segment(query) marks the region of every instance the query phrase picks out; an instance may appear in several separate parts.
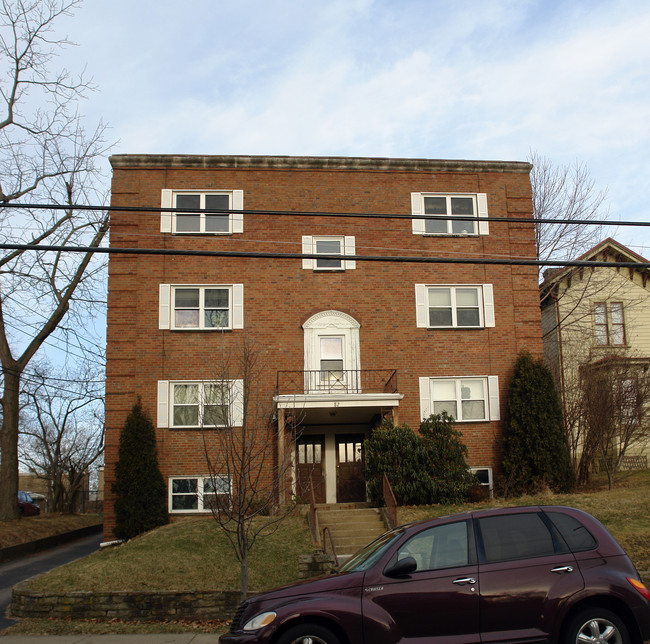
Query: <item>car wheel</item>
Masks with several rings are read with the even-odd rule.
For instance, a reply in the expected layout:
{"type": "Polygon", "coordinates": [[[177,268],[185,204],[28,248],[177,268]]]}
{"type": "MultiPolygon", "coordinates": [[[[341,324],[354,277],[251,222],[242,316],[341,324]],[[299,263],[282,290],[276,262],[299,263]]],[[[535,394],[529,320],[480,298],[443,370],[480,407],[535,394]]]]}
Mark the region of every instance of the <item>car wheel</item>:
{"type": "Polygon", "coordinates": [[[291,628],[284,633],[278,640],[278,644],[340,644],[340,640],[328,629],[319,625],[313,624],[302,624],[291,628]]]}
{"type": "Polygon", "coordinates": [[[565,644],[630,644],[630,638],[624,622],[613,612],[603,608],[591,608],[577,614],[570,622],[566,633],[565,644]]]}

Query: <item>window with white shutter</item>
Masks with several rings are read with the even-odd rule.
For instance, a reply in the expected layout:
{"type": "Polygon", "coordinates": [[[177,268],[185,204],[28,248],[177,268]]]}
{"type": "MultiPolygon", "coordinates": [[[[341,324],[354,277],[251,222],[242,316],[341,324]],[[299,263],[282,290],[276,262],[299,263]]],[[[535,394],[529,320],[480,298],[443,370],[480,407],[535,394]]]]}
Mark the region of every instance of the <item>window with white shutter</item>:
{"type": "Polygon", "coordinates": [[[355,236],[316,236],[304,235],[302,239],[302,254],[321,255],[324,257],[304,258],[302,263],[303,269],[318,271],[337,271],[352,270],[356,268],[356,260],[345,259],[346,256],[355,256],[355,236]]]}
{"type": "Polygon", "coordinates": [[[493,295],[493,288],[491,284],[475,285],[435,285],[415,284],[416,322],[418,328],[440,328],[475,329],[495,326],[495,319],[493,295]]]}
{"type": "Polygon", "coordinates": [[[237,233],[243,233],[243,190],[210,191],[200,190],[182,190],[163,189],[161,195],[161,206],[164,210],[161,214],[161,232],[177,234],[194,234],[225,235],[237,233]],[[175,210],[166,211],[167,208],[175,210]]]}
{"type": "Polygon", "coordinates": [[[466,377],[454,378],[419,377],[420,405],[422,419],[426,419],[432,414],[446,413],[458,422],[471,422],[500,420],[498,376],[470,376],[466,377]]]}
{"type": "Polygon", "coordinates": [[[201,331],[243,329],[243,284],[217,285],[183,285],[161,284],[159,298],[159,328],[185,331],[200,330],[201,331]]]}
{"type": "Polygon", "coordinates": [[[485,235],[489,234],[488,216],[487,199],[486,193],[458,193],[452,194],[411,192],[412,230],[413,234],[422,235],[447,235],[466,236],[485,235]]]}

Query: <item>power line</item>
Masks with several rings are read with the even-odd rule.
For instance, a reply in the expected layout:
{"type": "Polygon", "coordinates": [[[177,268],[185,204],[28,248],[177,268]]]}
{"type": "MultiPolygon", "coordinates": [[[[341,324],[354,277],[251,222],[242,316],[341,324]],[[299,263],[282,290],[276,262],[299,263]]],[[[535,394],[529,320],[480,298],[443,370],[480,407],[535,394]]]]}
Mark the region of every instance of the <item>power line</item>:
{"type": "Polygon", "coordinates": [[[114,247],[109,248],[81,246],[14,244],[1,243],[0,249],[13,250],[30,250],[44,252],[69,252],[136,255],[188,256],[209,257],[275,259],[322,259],[347,260],[365,262],[384,262],[438,264],[504,265],[599,267],[611,267],[614,263],[617,267],[638,268],[650,268],[650,262],[613,262],[590,260],[547,260],[516,258],[454,257],[433,257],[331,254],[305,253],[282,253],[274,252],[206,250],[114,247]]]}
{"type": "Polygon", "coordinates": [[[542,223],[551,224],[637,226],[650,227],[650,222],[629,221],[577,220],[553,218],[513,217],[497,217],[493,216],[479,217],[475,215],[449,215],[389,213],[370,213],[258,209],[201,209],[166,207],[118,206],[69,205],[47,204],[26,204],[9,202],[11,203],[0,203],[0,208],[56,210],[151,213],[212,214],[216,215],[237,214],[257,216],[326,217],[344,218],[413,219],[439,220],[446,221],[480,221],[510,223],[542,223]]]}

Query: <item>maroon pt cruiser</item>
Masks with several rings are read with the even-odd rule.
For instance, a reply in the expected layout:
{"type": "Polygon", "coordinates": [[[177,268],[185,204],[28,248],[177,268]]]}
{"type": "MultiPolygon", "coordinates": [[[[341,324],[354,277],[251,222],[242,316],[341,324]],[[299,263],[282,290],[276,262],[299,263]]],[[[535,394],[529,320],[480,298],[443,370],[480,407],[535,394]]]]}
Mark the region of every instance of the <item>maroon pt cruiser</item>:
{"type": "Polygon", "coordinates": [[[567,644],[639,644],[650,637],[650,591],[645,587],[629,557],[602,524],[586,513],[569,507],[544,506],[477,511],[409,524],[389,531],[357,553],[337,574],[263,593],[244,602],[237,611],[229,633],[221,636],[220,644],[391,644],[400,642],[454,644],[513,642],[549,642],[567,644]]]}

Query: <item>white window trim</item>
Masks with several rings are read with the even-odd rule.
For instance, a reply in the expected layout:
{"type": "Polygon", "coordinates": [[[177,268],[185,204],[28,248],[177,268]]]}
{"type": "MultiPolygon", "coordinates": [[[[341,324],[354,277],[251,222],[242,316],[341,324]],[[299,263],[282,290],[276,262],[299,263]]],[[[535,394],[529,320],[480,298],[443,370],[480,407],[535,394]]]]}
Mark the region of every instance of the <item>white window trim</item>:
{"type": "Polygon", "coordinates": [[[474,474],[478,472],[483,470],[487,471],[488,477],[488,483],[478,483],[482,487],[487,487],[489,491],[490,498],[493,498],[493,467],[488,467],[474,466],[468,468],[469,472],[474,474]]]}
{"type": "Polygon", "coordinates": [[[487,284],[480,285],[474,284],[415,284],[416,320],[417,328],[444,329],[469,330],[481,328],[488,328],[495,327],[495,313],[493,289],[493,284],[487,284]],[[428,288],[449,288],[453,289],[462,288],[477,288],[480,292],[479,300],[480,318],[480,323],[479,327],[473,326],[429,326],[429,313],[428,288]]]}
{"type": "Polygon", "coordinates": [[[428,192],[424,193],[416,192],[411,192],[411,214],[414,216],[412,220],[412,233],[417,235],[430,236],[460,236],[465,237],[489,234],[489,223],[486,219],[488,216],[487,193],[442,193],[428,192]],[[432,233],[426,232],[426,219],[422,219],[418,217],[424,215],[424,197],[431,197],[429,196],[452,197],[474,197],[476,209],[476,221],[477,232],[473,233],[463,234],[450,232],[444,233],[432,233]]]}
{"type": "Polygon", "coordinates": [[[232,330],[244,328],[244,284],[159,284],[159,329],[165,329],[183,332],[207,331],[207,332],[232,330]],[[206,327],[202,326],[192,327],[182,327],[176,328],[174,324],[174,317],[173,291],[177,288],[198,288],[203,290],[213,288],[229,289],[229,327],[206,327]]]}
{"type": "MultiPolygon", "coordinates": [[[[241,427],[243,420],[243,380],[239,379],[223,381],[208,380],[204,381],[198,380],[176,380],[172,381],[166,380],[158,380],[157,423],[158,428],[168,428],[178,430],[199,430],[203,428],[201,424],[194,426],[173,426],[173,389],[175,385],[185,385],[198,384],[201,390],[203,385],[220,384],[227,384],[229,397],[228,406],[230,426],[241,427]]],[[[199,423],[202,415],[201,393],[199,399],[199,423]]],[[[206,429],[217,429],[223,426],[205,426],[206,429]]]]}
{"type": "Polygon", "coordinates": [[[326,272],[352,270],[356,269],[356,260],[344,259],[344,256],[353,256],[356,254],[355,245],[355,236],[320,235],[316,236],[306,235],[302,235],[302,254],[319,254],[316,249],[316,242],[324,240],[336,240],[340,241],[342,250],[341,257],[341,265],[338,267],[317,267],[317,258],[303,258],[302,263],[302,268],[306,270],[322,271],[326,272]]]}
{"type": "MultiPolygon", "coordinates": [[[[161,194],[161,207],[163,210],[161,213],[161,232],[182,235],[226,235],[243,233],[243,190],[185,189],[162,189],[161,194]],[[168,208],[174,208],[175,196],[181,194],[200,194],[203,199],[205,195],[212,194],[224,194],[229,195],[231,212],[229,218],[229,230],[221,232],[215,231],[206,232],[203,230],[192,232],[181,231],[177,233],[175,229],[175,212],[165,211],[168,208]]],[[[201,226],[203,229],[204,223],[204,216],[201,216],[201,226]]]]}
{"type": "MultiPolygon", "coordinates": [[[[320,312],[312,316],[303,324],[304,334],[304,371],[309,372],[320,372],[320,339],[324,337],[330,337],[334,336],[343,338],[343,368],[345,372],[351,371],[357,373],[357,381],[354,383],[358,393],[361,393],[361,383],[359,378],[361,367],[360,354],[359,323],[349,315],[339,311],[329,310],[320,312]]],[[[316,393],[320,391],[316,383],[309,381],[307,373],[305,373],[305,392],[316,393]]]]}
{"type": "MultiPolygon", "coordinates": [[[[498,421],[501,419],[499,393],[498,376],[481,376],[466,375],[449,377],[445,376],[433,377],[419,377],[419,388],[421,419],[426,420],[433,412],[433,402],[431,394],[431,385],[433,380],[451,380],[457,383],[462,380],[473,380],[480,379],[486,382],[485,400],[486,404],[486,418],[479,420],[455,420],[456,423],[476,423],[498,421]]],[[[457,399],[457,405],[461,399],[457,399]]]]}
{"type": "Polygon", "coordinates": [[[189,475],[185,476],[170,476],[168,480],[168,510],[170,514],[185,514],[210,513],[212,509],[203,507],[203,500],[205,481],[218,478],[227,481],[229,490],[228,495],[231,499],[232,495],[232,484],[227,476],[214,476],[189,475]],[[172,491],[173,487],[173,480],[185,480],[187,479],[197,479],[199,483],[197,487],[198,509],[173,509],[172,503],[174,495],[172,491]]]}

